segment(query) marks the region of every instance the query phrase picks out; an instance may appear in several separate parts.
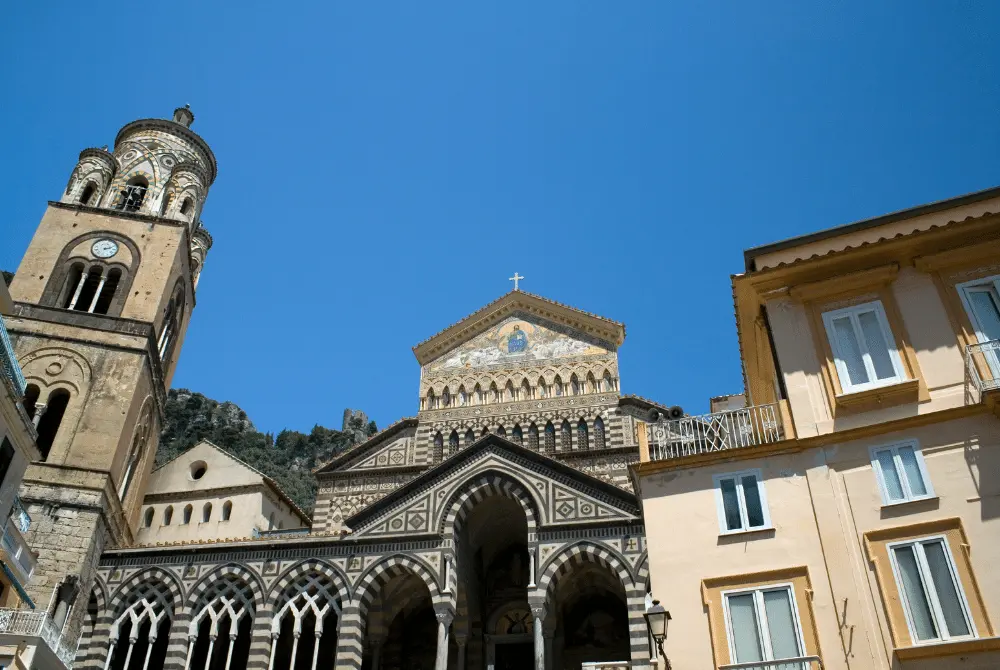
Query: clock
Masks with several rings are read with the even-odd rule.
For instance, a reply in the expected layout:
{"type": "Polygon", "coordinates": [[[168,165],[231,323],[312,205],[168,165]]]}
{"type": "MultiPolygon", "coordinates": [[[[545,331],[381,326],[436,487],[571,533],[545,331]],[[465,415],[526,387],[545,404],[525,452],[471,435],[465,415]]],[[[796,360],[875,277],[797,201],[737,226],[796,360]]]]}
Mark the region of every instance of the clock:
{"type": "Polygon", "coordinates": [[[113,240],[109,239],[99,239],[92,246],[92,251],[93,255],[99,258],[109,258],[114,256],[117,252],[119,248],[117,243],[113,240]]]}

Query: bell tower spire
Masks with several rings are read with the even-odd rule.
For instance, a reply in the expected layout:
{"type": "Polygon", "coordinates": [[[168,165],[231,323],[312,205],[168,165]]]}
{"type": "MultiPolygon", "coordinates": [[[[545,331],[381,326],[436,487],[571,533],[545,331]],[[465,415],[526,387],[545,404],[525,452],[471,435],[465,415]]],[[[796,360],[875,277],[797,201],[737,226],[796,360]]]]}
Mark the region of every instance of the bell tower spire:
{"type": "MultiPolygon", "coordinates": [[[[42,459],[29,465],[20,494],[33,521],[26,538],[40,556],[28,593],[41,608],[56,593],[89,593],[97,561],[105,549],[131,545],[162,425],[166,395],[195,303],[195,288],[213,240],[199,218],[218,167],[209,145],[191,129],[193,114],[187,106],[175,110],[172,119],[139,119],[122,127],[112,146],[83,150],[58,201],[50,201],[10,286],[15,312],[6,321],[27,383],[25,405],[35,422],[42,459]],[[81,589],[54,588],[73,579],[81,589]]],[[[69,609],[68,634],[76,635],[86,603],[69,609]]]]}

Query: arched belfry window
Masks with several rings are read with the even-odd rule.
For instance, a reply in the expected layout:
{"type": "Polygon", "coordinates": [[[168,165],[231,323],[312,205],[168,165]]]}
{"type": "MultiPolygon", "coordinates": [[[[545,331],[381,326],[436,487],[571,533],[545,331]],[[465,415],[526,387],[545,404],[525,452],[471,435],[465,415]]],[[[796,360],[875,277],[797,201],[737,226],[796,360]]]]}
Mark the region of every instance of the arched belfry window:
{"type": "Polygon", "coordinates": [[[588,430],[586,422],[582,417],[577,424],[578,448],[584,450],[589,448],[588,430]]]}
{"type": "Polygon", "coordinates": [[[148,441],[152,420],[151,407],[147,405],[140,417],[134,433],[118,492],[120,500],[124,501],[138,468],[139,462],[148,441]]]}
{"type": "Polygon", "coordinates": [[[515,425],[512,430],[512,441],[519,446],[523,446],[523,433],[520,425],[515,425]]]}
{"type": "Polygon", "coordinates": [[[150,507],[146,511],[144,515],[143,524],[144,527],[147,528],[151,527],[153,521],[154,513],[154,508],[150,507]]]}
{"type": "Polygon", "coordinates": [[[472,445],[476,441],[476,437],[474,432],[472,428],[470,428],[465,432],[464,445],[467,447],[472,445]]]}
{"type": "Polygon", "coordinates": [[[435,459],[439,460],[443,452],[443,436],[441,432],[436,432],[433,438],[433,449],[434,447],[433,456],[435,459]]]}
{"type": "Polygon", "coordinates": [[[148,182],[143,176],[135,176],[130,179],[118,194],[118,198],[115,204],[115,209],[122,211],[135,212],[140,209],[146,196],[148,188],[148,182]]]}
{"type": "Polygon", "coordinates": [[[229,521],[231,517],[232,509],[232,502],[227,500],[223,505],[222,512],[222,521],[229,521]]]}
{"type": "Polygon", "coordinates": [[[193,206],[191,198],[188,197],[183,200],[180,209],[180,214],[189,220],[193,213],[193,206]]]}
{"type": "Polygon", "coordinates": [[[182,524],[189,524],[191,521],[193,511],[193,507],[190,503],[184,507],[182,519],[182,524]]]}
{"type": "Polygon", "coordinates": [[[202,522],[209,522],[211,519],[212,509],[212,505],[210,502],[204,504],[203,509],[202,522]]]}
{"type": "Polygon", "coordinates": [[[567,451],[572,449],[572,429],[568,420],[564,420],[561,429],[561,436],[560,449],[563,451],[567,451]]]}
{"type": "Polygon", "coordinates": [[[90,205],[93,198],[97,191],[97,186],[93,181],[89,181],[81,192],[79,203],[83,205],[90,205]]]}
{"type": "Polygon", "coordinates": [[[43,461],[47,460],[50,451],[58,432],[70,399],[70,392],[64,389],[57,389],[49,394],[44,410],[37,424],[37,435],[36,444],[41,454],[43,461]]]}
{"type": "Polygon", "coordinates": [[[537,389],[536,393],[538,398],[543,398],[547,397],[548,393],[547,386],[545,382],[544,378],[539,378],[537,385],[537,389]]]}
{"type": "Polygon", "coordinates": [[[158,350],[161,361],[165,366],[170,363],[184,314],[185,302],[185,294],[183,285],[178,281],[173,297],[168,305],[158,343],[158,350]]]}
{"type": "Polygon", "coordinates": [[[601,417],[597,417],[594,422],[594,445],[595,449],[604,449],[606,446],[606,441],[605,426],[601,417]]]}
{"type": "Polygon", "coordinates": [[[451,404],[451,396],[449,388],[446,386],[443,391],[441,399],[441,403],[442,407],[449,407],[451,404]]]}
{"type": "Polygon", "coordinates": [[[40,303],[47,306],[95,314],[120,315],[128,295],[132,277],[140,262],[140,252],[137,246],[126,237],[104,232],[93,232],[81,235],[67,242],[62,251],[46,284],[40,303]]]}
{"type": "Polygon", "coordinates": [[[453,454],[458,451],[459,447],[459,436],[457,431],[453,430],[449,437],[449,453],[453,454]]]}

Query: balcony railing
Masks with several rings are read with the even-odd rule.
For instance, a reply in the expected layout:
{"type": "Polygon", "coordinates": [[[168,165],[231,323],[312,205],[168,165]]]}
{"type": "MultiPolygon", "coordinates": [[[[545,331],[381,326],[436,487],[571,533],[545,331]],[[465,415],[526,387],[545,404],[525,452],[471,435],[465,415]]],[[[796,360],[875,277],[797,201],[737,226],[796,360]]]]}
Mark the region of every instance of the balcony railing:
{"type": "Polygon", "coordinates": [[[26,533],[30,527],[31,518],[25,509],[19,496],[15,496],[10,514],[10,519],[14,521],[18,529],[22,533],[26,533]]]}
{"type": "Polygon", "coordinates": [[[17,400],[23,399],[26,389],[26,382],[20,367],[14,354],[14,350],[3,322],[3,318],[0,316],[0,373],[9,384],[13,386],[17,400]]]}
{"type": "Polygon", "coordinates": [[[0,644],[18,644],[22,641],[31,644],[43,643],[51,652],[55,654],[66,668],[72,668],[76,648],[61,637],[61,632],[57,629],[48,613],[34,610],[0,608],[0,644]]]}
{"type": "Polygon", "coordinates": [[[786,439],[781,405],[776,403],[696,416],[690,416],[672,420],[661,420],[650,425],[648,435],[650,460],[655,461],[733,449],[738,449],[775,443],[786,439]]]}
{"type": "Polygon", "coordinates": [[[311,532],[311,528],[307,527],[302,528],[288,529],[281,529],[263,530],[254,528],[252,532],[252,539],[258,539],[263,538],[274,539],[298,536],[306,536],[311,532]]]}
{"type": "Polygon", "coordinates": [[[990,391],[1000,389],[1000,340],[994,340],[968,346],[966,352],[966,371],[973,386],[981,394],[986,391],[990,391]]]}
{"type": "Polygon", "coordinates": [[[2,547],[4,552],[9,559],[22,585],[27,583],[31,576],[36,564],[36,559],[12,519],[5,526],[2,537],[2,547]]]}
{"type": "Polygon", "coordinates": [[[765,661],[748,662],[723,665],[719,666],[719,670],[822,670],[823,666],[819,656],[803,656],[793,658],[765,661]]]}

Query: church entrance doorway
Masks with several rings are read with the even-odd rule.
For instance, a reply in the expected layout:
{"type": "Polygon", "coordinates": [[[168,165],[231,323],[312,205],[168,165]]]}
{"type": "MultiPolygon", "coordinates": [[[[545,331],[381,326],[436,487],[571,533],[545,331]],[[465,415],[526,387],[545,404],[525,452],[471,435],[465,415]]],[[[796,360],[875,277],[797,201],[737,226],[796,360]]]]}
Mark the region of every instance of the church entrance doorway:
{"type": "Polygon", "coordinates": [[[493,495],[480,500],[468,514],[456,540],[458,579],[457,599],[460,616],[455,619],[455,637],[467,641],[467,657],[465,667],[471,670],[500,670],[508,667],[530,669],[533,665],[532,615],[528,602],[529,580],[528,525],[524,510],[518,501],[501,495],[493,495]]]}

